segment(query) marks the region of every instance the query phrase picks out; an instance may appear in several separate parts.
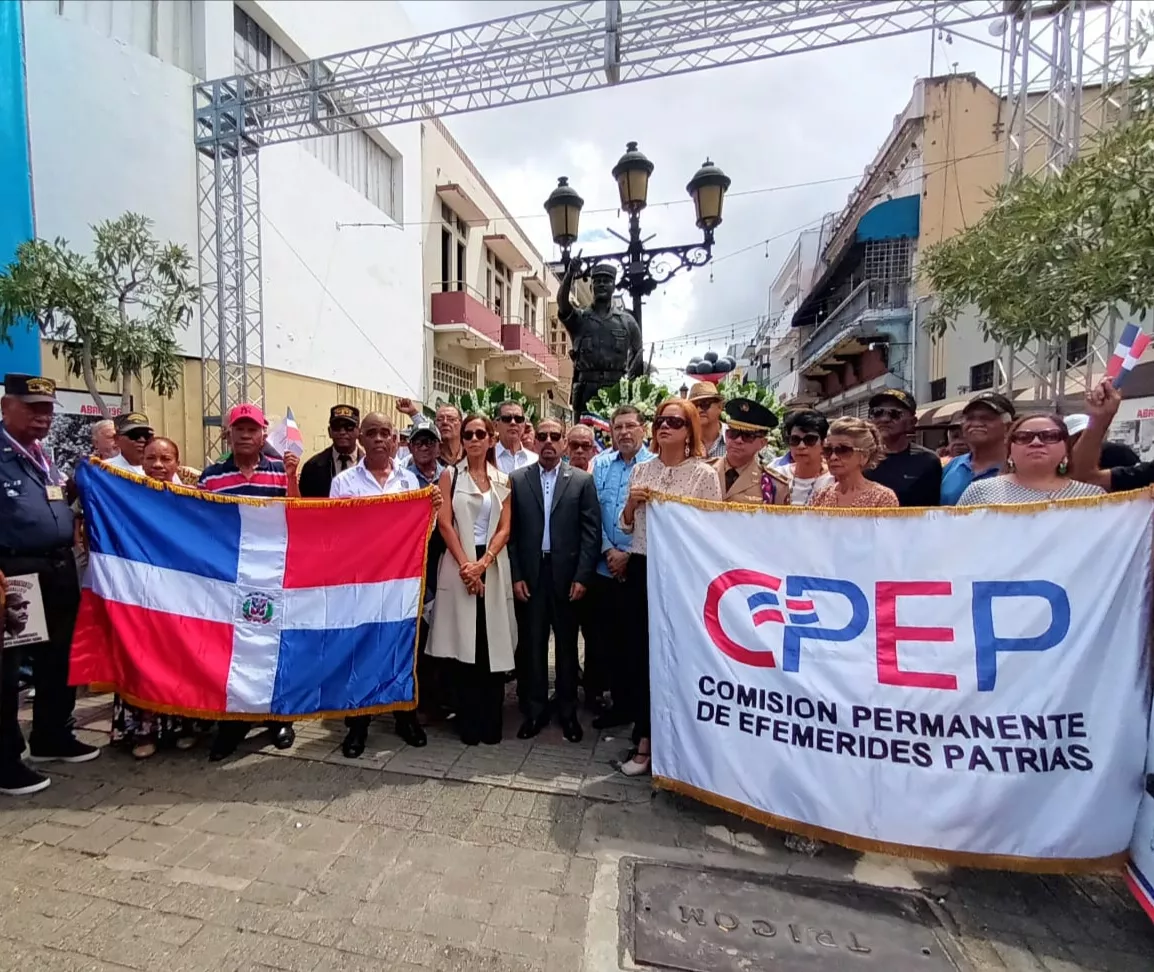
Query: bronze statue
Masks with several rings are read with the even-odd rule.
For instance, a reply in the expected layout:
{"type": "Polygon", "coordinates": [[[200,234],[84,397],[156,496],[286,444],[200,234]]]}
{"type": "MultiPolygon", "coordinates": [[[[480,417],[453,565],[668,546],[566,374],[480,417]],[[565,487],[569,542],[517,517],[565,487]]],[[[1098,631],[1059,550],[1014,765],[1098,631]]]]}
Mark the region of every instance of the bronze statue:
{"type": "Polygon", "coordinates": [[[574,379],[572,401],[575,416],[579,419],[584,412],[589,401],[599,389],[613,385],[623,377],[639,377],[644,367],[641,330],[634,316],[626,310],[614,308],[612,301],[616,283],[616,268],[609,264],[596,264],[589,273],[594,300],[588,308],[575,308],[570,299],[571,286],[581,264],[579,255],[569,263],[562,280],[558,297],[558,317],[572,338],[573,348],[570,355],[574,362],[574,379]]]}

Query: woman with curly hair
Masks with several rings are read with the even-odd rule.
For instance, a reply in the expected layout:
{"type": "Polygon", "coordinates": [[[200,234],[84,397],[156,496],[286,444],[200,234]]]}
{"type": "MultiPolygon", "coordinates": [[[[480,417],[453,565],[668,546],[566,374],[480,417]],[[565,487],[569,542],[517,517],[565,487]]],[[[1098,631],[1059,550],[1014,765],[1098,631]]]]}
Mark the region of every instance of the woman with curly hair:
{"type": "Polygon", "coordinates": [[[831,423],[822,451],[834,483],[818,490],[808,504],[815,507],[868,508],[898,507],[899,503],[897,496],[891,489],[865,479],[865,472],[876,467],[886,453],[879,432],[871,422],[851,417],[842,417],[831,423]]]}

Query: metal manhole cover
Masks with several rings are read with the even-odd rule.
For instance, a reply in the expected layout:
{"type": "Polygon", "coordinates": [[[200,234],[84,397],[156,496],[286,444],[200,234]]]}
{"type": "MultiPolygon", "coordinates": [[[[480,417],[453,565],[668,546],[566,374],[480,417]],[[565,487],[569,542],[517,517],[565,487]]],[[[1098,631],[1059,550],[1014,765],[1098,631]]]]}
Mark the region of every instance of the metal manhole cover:
{"type": "Polygon", "coordinates": [[[685,972],[850,972],[859,968],[865,972],[957,972],[962,966],[945,947],[945,931],[926,901],[916,894],[833,881],[784,875],[756,875],[652,863],[636,863],[633,875],[633,952],[636,963],[685,972]]]}

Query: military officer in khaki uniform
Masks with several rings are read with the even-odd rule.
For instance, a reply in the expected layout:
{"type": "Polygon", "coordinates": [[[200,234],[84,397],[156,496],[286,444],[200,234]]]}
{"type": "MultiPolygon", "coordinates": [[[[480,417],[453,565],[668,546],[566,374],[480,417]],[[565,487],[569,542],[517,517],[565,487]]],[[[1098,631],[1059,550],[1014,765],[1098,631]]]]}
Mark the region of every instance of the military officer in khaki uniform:
{"type": "Polygon", "coordinates": [[[790,481],[784,473],[761,460],[760,453],[766,448],[768,434],[778,423],[777,417],[770,409],[751,399],[735,398],[726,403],[724,410],[726,418],[725,437],[726,455],[709,461],[717,470],[726,502],[756,504],[787,505],[790,501],[790,481]]]}

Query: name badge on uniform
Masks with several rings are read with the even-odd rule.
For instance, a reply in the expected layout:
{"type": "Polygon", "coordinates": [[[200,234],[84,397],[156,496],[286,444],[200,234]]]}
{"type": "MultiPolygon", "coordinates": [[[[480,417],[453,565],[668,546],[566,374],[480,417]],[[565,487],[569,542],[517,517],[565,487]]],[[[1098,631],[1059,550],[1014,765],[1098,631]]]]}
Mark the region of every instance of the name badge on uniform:
{"type": "Polygon", "coordinates": [[[62,501],[65,499],[63,489],[60,485],[48,485],[46,488],[46,493],[48,501],[62,501]]]}

